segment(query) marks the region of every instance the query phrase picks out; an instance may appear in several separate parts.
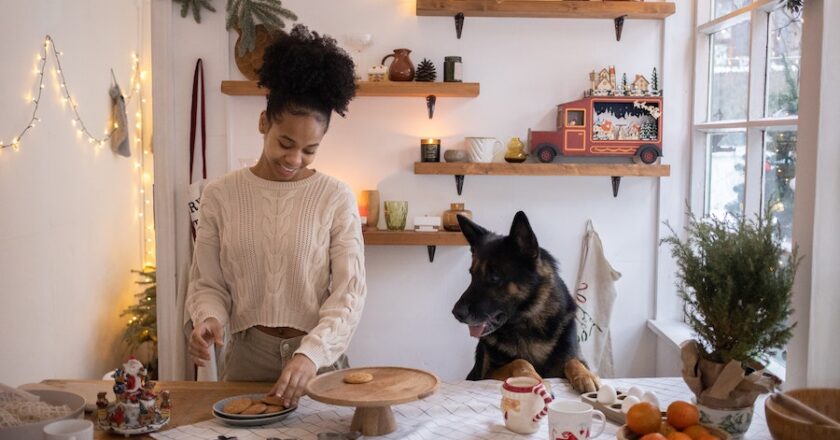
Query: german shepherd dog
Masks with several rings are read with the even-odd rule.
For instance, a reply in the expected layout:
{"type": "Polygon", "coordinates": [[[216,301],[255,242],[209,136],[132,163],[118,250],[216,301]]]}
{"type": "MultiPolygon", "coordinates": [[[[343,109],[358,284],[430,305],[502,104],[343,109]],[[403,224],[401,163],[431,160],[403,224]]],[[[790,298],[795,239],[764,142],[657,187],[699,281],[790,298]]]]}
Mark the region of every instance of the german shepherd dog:
{"type": "Polygon", "coordinates": [[[457,217],[461,230],[472,248],[471,283],[451,310],[457,320],[468,325],[471,336],[478,338],[474,366],[467,376],[468,380],[496,379],[501,380],[514,376],[555,377],[566,377],[575,390],[581,393],[597,390],[600,385],[599,378],[589,370],[580,355],[575,318],[577,306],[559,275],[556,261],[546,250],[541,248],[525,214],[521,211],[516,213],[508,237],[495,234],[462,216],[457,217]]]}

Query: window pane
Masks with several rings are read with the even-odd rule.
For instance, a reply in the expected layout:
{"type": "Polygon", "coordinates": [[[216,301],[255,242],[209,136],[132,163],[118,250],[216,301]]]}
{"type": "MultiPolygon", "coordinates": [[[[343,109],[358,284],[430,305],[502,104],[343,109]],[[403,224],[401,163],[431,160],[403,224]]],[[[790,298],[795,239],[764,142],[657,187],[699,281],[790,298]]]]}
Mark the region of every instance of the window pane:
{"type": "Polygon", "coordinates": [[[711,61],[709,107],[708,120],[713,121],[741,119],[746,119],[747,115],[749,68],[749,56],[750,24],[749,20],[718,32],[711,35],[711,61]]]}
{"type": "Polygon", "coordinates": [[[768,57],[767,62],[767,94],[765,115],[769,117],[780,117],[798,115],[799,80],[802,24],[798,19],[791,18],[784,7],[769,13],[768,57]]]}
{"type": "Polygon", "coordinates": [[[745,130],[735,132],[707,133],[707,141],[705,215],[713,215],[721,218],[727,213],[742,215],[744,207],[745,170],[746,136],[745,130]]]}
{"type": "Polygon", "coordinates": [[[749,4],[751,0],[713,0],[713,18],[717,18],[749,4]]]}
{"type": "Polygon", "coordinates": [[[787,250],[791,250],[796,160],[797,131],[772,129],[765,132],[764,145],[763,194],[763,207],[769,207],[781,231],[782,244],[787,250]]]}

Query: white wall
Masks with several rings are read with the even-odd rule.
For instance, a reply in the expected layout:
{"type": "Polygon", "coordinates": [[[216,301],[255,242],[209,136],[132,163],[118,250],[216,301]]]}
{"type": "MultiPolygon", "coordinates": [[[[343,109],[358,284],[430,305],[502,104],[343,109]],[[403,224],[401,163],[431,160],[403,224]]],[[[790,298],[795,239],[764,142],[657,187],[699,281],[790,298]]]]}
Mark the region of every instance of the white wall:
{"type": "MultiPolygon", "coordinates": [[[[467,177],[462,198],[456,195],[452,176],[414,176],[412,168],[419,155],[419,138],[430,136],[442,137],[444,149],[462,147],[463,136],[495,136],[505,143],[513,136],[526,137],[528,128],[545,129],[553,128],[556,104],[579,98],[588,84],[588,72],[612,64],[619,72],[650,74],[654,66],[662,70],[663,22],[627,20],[621,42],[616,42],[611,20],[527,19],[467,19],[461,41],[455,38],[454,22],[451,18],[415,17],[414,2],[299,0],[288,0],[283,4],[297,13],[302,23],[340,40],[348,33],[374,33],[374,45],[362,55],[364,65],[373,64],[396,47],[410,47],[415,64],[425,57],[434,61],[441,78],[443,56],[462,55],[465,81],[481,82],[481,95],[474,99],[438,99],[434,120],[428,120],[423,98],[356,98],[346,119],[335,118],[314,165],[318,170],[344,179],[356,190],[379,189],[383,199],[409,200],[409,216],[442,213],[450,202],[464,201],[478,222],[498,231],[506,231],[516,209],[528,213],[542,246],[552,252],[561,264],[562,277],[574,286],[585,219],[591,218],[602,237],[608,259],[621,273],[613,323],[617,376],[646,376],[655,374],[656,340],[644,325],[655,313],[656,265],[660,216],[658,181],[651,178],[624,178],[618,199],[612,197],[609,178],[579,177],[467,177]]],[[[463,378],[471,367],[475,342],[449,312],[468,282],[468,249],[438,247],[435,263],[429,264],[424,247],[368,247],[366,251],[369,294],[364,317],[348,353],[353,364],[398,364],[427,368],[447,379],[463,378]]],[[[174,206],[182,206],[186,180],[189,86],[196,57],[204,57],[207,79],[209,169],[214,176],[239,165],[239,158],[257,158],[262,144],[256,125],[265,99],[257,97],[225,97],[218,92],[221,79],[242,79],[232,59],[233,36],[223,33],[224,14],[205,14],[201,25],[180,18],[172,9],[174,115],[178,192],[174,206]]],[[[688,104],[683,101],[689,78],[662,73],[661,81],[666,89],[665,124],[685,125],[688,104]],[[670,119],[670,107],[683,108],[681,117],[670,119]]],[[[681,136],[665,133],[665,163],[671,163],[670,153],[687,146],[681,136]]],[[[186,219],[177,220],[179,257],[185,255],[186,219]]],[[[664,203],[686,199],[684,194],[672,194],[664,203]]]]}
{"type": "MultiPolygon", "coordinates": [[[[7,148],[0,153],[0,354],[0,382],[16,384],[57,377],[98,378],[125,356],[120,340],[124,319],[117,317],[122,309],[134,299],[131,294],[137,290],[130,269],[141,267],[140,232],[137,215],[138,191],[134,160],[115,156],[106,148],[98,152],[71,127],[71,111],[61,104],[58,84],[53,75],[53,60],[50,56],[40,108],[41,123],[22,140],[19,153],[7,148]]],[[[139,13],[136,3],[95,0],[68,2],[41,0],[22,2],[0,1],[0,27],[4,34],[0,47],[3,64],[0,83],[0,139],[8,143],[28,121],[33,105],[24,99],[36,90],[35,62],[46,34],[51,34],[63,54],[62,65],[68,85],[84,119],[96,134],[101,134],[109,118],[110,67],[125,89],[131,75],[131,53],[138,50],[139,13]]]]}

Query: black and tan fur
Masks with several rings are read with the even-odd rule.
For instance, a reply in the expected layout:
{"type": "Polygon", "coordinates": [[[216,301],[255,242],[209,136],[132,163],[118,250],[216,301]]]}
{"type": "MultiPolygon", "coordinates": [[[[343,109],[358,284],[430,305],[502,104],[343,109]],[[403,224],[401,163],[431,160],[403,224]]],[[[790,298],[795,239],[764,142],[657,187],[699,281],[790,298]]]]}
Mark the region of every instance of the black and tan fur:
{"type": "Polygon", "coordinates": [[[595,391],[599,385],[598,377],[588,370],[581,358],[575,323],[576,305],[563,281],[559,276],[556,260],[540,246],[524,212],[516,213],[508,236],[501,236],[491,232],[462,216],[458,217],[460,227],[472,249],[471,283],[453,308],[453,313],[460,322],[470,325],[474,332],[481,332],[475,354],[475,364],[466,379],[477,380],[492,378],[502,380],[509,376],[530,375],[529,369],[544,377],[566,377],[578,392],[595,391]]]}

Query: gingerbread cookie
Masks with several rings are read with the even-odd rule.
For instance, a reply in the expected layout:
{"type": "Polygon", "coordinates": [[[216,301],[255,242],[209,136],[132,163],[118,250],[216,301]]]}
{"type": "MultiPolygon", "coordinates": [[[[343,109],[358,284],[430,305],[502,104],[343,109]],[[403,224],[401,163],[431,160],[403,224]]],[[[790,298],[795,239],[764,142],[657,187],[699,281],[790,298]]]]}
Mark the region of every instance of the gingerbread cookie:
{"type": "Polygon", "coordinates": [[[252,399],[246,398],[237,398],[227,403],[223,408],[223,412],[233,414],[239,414],[249,408],[253,403],[252,399]]]}
{"type": "Polygon", "coordinates": [[[274,395],[270,395],[268,396],[264,396],[261,400],[261,402],[266,404],[267,405],[272,406],[276,406],[285,407],[283,403],[283,399],[279,396],[274,395]]]}
{"type": "Polygon", "coordinates": [[[263,403],[258,402],[253,404],[243,411],[241,414],[246,415],[254,415],[261,414],[265,412],[267,407],[268,406],[263,403]]]}
{"type": "Polygon", "coordinates": [[[344,376],[343,381],[349,384],[362,384],[370,382],[373,380],[373,375],[368,373],[358,372],[354,372],[348,374],[344,376]]]}
{"type": "Polygon", "coordinates": [[[268,405],[267,406],[265,412],[265,414],[270,414],[282,412],[284,408],[282,406],[268,405]]]}

